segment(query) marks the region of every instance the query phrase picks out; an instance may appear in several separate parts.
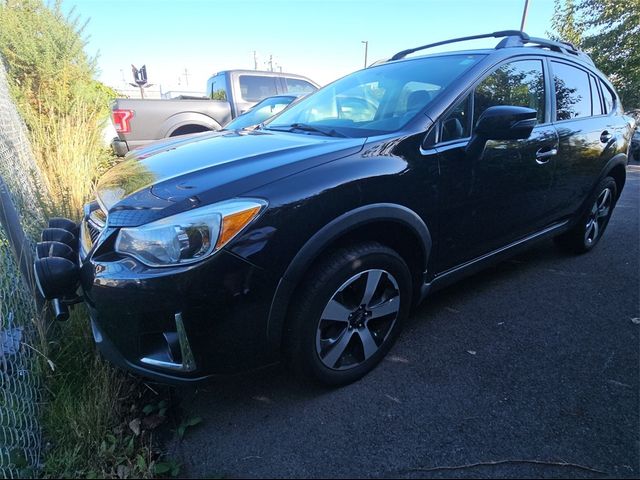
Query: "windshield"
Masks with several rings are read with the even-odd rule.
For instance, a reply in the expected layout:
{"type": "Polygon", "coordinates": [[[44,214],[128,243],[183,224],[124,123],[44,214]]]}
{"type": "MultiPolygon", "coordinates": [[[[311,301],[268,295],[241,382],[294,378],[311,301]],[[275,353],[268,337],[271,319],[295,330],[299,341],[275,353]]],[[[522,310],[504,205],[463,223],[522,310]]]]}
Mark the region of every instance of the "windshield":
{"type": "Polygon", "coordinates": [[[463,55],[459,54],[426,58],[419,58],[401,62],[384,64],[359,71],[330,84],[296,105],[294,105],[267,123],[266,129],[318,133],[334,136],[362,137],[395,131],[403,127],[440,94],[450,83],[482,58],[482,55],[463,55]]]}
{"type": "Polygon", "coordinates": [[[297,97],[293,96],[280,96],[276,97],[270,97],[257,104],[248,112],[238,117],[227,124],[224,128],[228,130],[238,130],[257,125],[261,123],[285,109],[297,97]]]}

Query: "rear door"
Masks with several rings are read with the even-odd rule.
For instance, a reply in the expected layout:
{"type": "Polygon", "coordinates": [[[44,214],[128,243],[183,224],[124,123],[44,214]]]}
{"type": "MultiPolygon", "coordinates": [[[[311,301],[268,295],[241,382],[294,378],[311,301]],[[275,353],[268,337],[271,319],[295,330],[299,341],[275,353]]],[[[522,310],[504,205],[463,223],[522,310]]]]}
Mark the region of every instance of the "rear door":
{"type": "Polygon", "coordinates": [[[278,79],[274,76],[245,73],[240,72],[235,77],[234,93],[235,113],[236,116],[246,112],[257,103],[267,97],[278,95],[278,79]]]}
{"type": "Polygon", "coordinates": [[[553,181],[554,163],[553,151],[557,148],[557,134],[550,121],[545,65],[541,58],[531,57],[525,59],[511,60],[496,69],[479,83],[472,94],[455,105],[441,120],[437,149],[439,153],[441,174],[440,195],[440,209],[442,216],[440,221],[441,241],[438,258],[443,259],[437,270],[443,271],[497,249],[540,229],[549,223],[548,193],[553,181]],[[521,140],[489,140],[481,156],[473,158],[464,152],[471,135],[472,126],[486,109],[496,105],[513,105],[534,108],[538,113],[538,123],[529,138],[521,140]]]}
{"type": "Polygon", "coordinates": [[[615,155],[617,137],[620,133],[612,94],[605,85],[587,70],[573,63],[556,59],[549,61],[554,87],[554,122],[559,138],[555,181],[551,193],[550,202],[556,216],[567,216],[575,213],[594,187],[602,168],[615,155]],[[603,85],[610,100],[609,105],[604,100],[602,93],[603,85]]]}

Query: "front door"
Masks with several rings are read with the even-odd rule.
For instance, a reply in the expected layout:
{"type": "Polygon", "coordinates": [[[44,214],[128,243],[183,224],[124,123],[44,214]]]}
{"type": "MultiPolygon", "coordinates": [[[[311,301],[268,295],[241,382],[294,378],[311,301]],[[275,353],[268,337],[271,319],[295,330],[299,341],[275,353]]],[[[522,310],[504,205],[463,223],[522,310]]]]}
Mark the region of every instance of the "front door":
{"type": "Polygon", "coordinates": [[[448,112],[440,123],[440,135],[435,148],[439,153],[440,165],[440,210],[442,214],[440,221],[440,240],[437,270],[441,272],[499,248],[541,229],[549,223],[548,193],[554,178],[554,154],[558,146],[558,137],[555,129],[549,121],[543,60],[535,58],[511,61],[501,66],[479,83],[471,94],[448,112]],[[471,133],[471,128],[485,109],[495,105],[512,105],[529,107],[538,111],[538,124],[528,139],[503,141],[489,140],[482,153],[473,157],[465,152],[471,133]]]}

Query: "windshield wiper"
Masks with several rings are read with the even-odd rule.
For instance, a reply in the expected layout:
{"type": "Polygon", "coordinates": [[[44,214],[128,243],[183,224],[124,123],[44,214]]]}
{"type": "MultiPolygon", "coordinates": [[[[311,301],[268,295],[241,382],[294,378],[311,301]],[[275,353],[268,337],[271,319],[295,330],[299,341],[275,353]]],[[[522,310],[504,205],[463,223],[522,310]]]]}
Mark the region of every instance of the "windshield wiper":
{"type": "Polygon", "coordinates": [[[294,123],[287,126],[281,125],[277,125],[265,127],[265,129],[277,130],[290,132],[294,130],[299,130],[311,132],[316,132],[322,134],[326,136],[347,138],[347,136],[339,132],[332,128],[328,128],[326,129],[302,123],[294,123]]]}

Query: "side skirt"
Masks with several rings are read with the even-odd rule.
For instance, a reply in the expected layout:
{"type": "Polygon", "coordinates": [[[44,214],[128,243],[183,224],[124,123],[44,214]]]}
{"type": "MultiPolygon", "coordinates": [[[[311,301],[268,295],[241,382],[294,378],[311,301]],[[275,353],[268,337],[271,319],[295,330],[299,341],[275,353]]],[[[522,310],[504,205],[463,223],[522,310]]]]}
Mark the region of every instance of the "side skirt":
{"type": "Polygon", "coordinates": [[[568,229],[569,225],[569,219],[561,222],[554,224],[538,232],[519,240],[450,269],[437,275],[422,286],[420,302],[429,294],[452,284],[463,278],[474,274],[492,265],[515,255],[527,249],[532,245],[540,241],[559,235],[568,229]]]}

